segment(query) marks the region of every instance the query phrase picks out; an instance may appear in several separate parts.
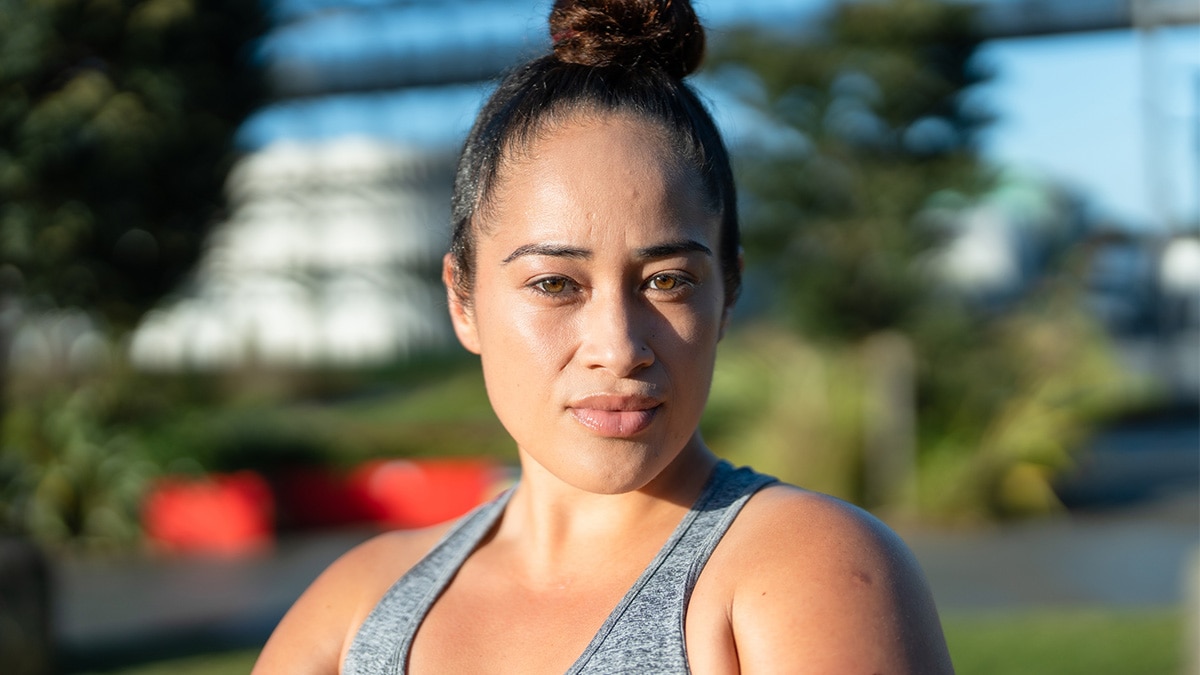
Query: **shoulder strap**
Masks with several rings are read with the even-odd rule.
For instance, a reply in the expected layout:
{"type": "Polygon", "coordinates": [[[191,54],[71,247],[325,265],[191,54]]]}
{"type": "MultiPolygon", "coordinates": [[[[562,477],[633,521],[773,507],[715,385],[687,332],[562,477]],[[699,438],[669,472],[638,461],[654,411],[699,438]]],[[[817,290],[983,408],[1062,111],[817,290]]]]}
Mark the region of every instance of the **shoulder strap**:
{"type": "Polygon", "coordinates": [[[437,598],[499,517],[511,495],[511,489],[496,499],[477,508],[465,516],[415,565],[390,588],[362,624],[347,653],[342,672],[346,675],[397,675],[404,672],[409,650],[417,629],[437,598]]]}
{"type": "Polygon", "coordinates": [[[761,488],[777,480],[773,477],[759,474],[748,468],[736,469],[722,460],[714,470],[707,486],[675,532],[598,632],[569,674],[603,675],[632,672],[689,673],[684,636],[684,619],[692,590],[710,556],[748,499],[761,488]]]}

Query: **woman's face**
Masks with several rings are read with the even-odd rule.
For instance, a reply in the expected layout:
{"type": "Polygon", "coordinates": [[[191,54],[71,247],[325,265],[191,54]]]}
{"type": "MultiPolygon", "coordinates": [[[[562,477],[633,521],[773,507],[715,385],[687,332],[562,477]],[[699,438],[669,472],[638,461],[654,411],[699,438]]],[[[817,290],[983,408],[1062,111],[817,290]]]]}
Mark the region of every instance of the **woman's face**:
{"type": "Polygon", "coordinates": [[[566,483],[597,493],[617,493],[640,489],[688,450],[700,449],[697,428],[707,397],[726,310],[718,250],[720,217],[706,210],[695,171],[674,157],[657,127],[627,116],[579,116],[545,129],[531,145],[502,164],[499,180],[476,225],[475,276],[469,307],[451,295],[451,311],[457,333],[466,348],[480,355],[489,397],[498,417],[516,441],[525,462],[534,461],[566,483]]]}

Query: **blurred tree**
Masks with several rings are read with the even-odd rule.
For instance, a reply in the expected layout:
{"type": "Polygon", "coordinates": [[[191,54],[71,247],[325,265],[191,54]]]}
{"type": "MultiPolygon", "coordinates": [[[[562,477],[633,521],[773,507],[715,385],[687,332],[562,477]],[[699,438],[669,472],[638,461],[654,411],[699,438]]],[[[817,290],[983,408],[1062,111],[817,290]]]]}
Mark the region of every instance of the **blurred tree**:
{"type": "MultiPolygon", "coordinates": [[[[884,492],[941,514],[988,516],[1044,512],[1056,506],[1050,482],[1070,461],[1069,451],[1096,417],[1113,404],[1118,378],[1097,331],[1078,313],[1068,276],[1048,261],[1043,280],[1004,307],[977,303],[938,276],[937,257],[951,226],[993,186],[992,172],[977,157],[977,135],[991,119],[970,91],[989,76],[974,57],[979,45],[970,4],[937,0],[864,0],[836,3],[818,39],[801,40],[776,32],[747,31],[730,35],[716,51],[712,76],[729,86],[773,124],[759,146],[737,158],[743,199],[747,308],[803,336],[801,346],[777,338],[750,340],[744,350],[779,349],[770,368],[750,377],[785,402],[776,431],[762,431],[763,447],[787,448],[792,457],[769,469],[792,481],[814,483],[804,467],[823,457],[827,467],[817,486],[875,508],[884,492]],[[798,428],[795,419],[813,415],[829,417],[826,423],[798,428]],[[813,388],[824,389],[827,402],[814,404],[813,388]],[[892,482],[870,495],[872,481],[892,482]],[[791,383],[781,371],[799,368],[791,383]],[[1072,349],[1048,347],[1054,339],[1072,349]]],[[[773,421],[735,404],[721,391],[739,376],[717,382],[711,419],[773,421]]],[[[731,423],[728,438],[742,438],[745,426],[731,423]]]]}
{"type": "Polygon", "coordinates": [[[987,174],[975,156],[975,135],[989,118],[971,105],[965,90],[986,78],[973,56],[981,40],[971,30],[972,9],[968,4],[920,0],[838,3],[820,40],[798,41],[787,36],[746,32],[734,36],[717,56],[718,63],[749,70],[762,87],[751,95],[780,132],[782,152],[768,150],[741,158],[742,183],[747,185],[745,246],[755,265],[753,279],[769,279],[782,313],[809,336],[837,340],[861,338],[877,331],[907,327],[918,319],[934,289],[923,269],[913,263],[937,244],[938,231],[916,217],[937,191],[950,190],[971,194],[987,186],[987,174]]]}
{"type": "Polygon", "coordinates": [[[221,211],[224,178],[234,157],[231,140],[237,125],[261,98],[260,82],[245,57],[249,42],[266,28],[259,2],[237,0],[0,0],[0,398],[12,397],[12,405],[0,407],[0,530],[14,530],[44,541],[83,539],[129,541],[136,533],[136,501],[148,470],[137,446],[120,424],[121,395],[116,371],[96,375],[97,382],[52,382],[16,393],[9,379],[9,339],[19,316],[77,307],[116,335],[132,327],[142,313],[179,282],[197,259],[205,232],[221,211]]]}
{"type": "Polygon", "coordinates": [[[203,234],[220,209],[223,180],[232,158],[231,138],[236,126],[260,97],[258,82],[245,57],[247,43],[266,27],[258,3],[235,0],[0,0],[0,281],[6,294],[18,294],[29,309],[75,306],[97,313],[118,330],[131,326],[144,310],[179,281],[196,259],[203,234]]]}
{"type": "Polygon", "coordinates": [[[0,439],[0,532],[15,531],[47,544],[77,544],[96,547],[111,547],[136,543],[139,532],[138,510],[143,489],[156,470],[136,436],[123,430],[114,419],[132,396],[120,390],[134,383],[130,378],[105,378],[42,395],[16,398],[8,411],[0,439]]]}

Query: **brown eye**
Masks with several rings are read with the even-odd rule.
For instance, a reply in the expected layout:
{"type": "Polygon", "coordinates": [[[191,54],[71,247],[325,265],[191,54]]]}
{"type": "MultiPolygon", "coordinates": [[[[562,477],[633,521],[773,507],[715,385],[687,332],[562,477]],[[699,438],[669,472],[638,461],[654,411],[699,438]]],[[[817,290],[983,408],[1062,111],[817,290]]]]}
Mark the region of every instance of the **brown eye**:
{"type": "Polygon", "coordinates": [[[654,290],[667,291],[674,290],[679,284],[679,280],[674,276],[662,274],[651,278],[650,285],[654,290]]]}
{"type": "Polygon", "coordinates": [[[555,277],[541,280],[535,283],[535,287],[547,294],[559,294],[566,290],[567,286],[566,279],[559,277],[555,277]]]}

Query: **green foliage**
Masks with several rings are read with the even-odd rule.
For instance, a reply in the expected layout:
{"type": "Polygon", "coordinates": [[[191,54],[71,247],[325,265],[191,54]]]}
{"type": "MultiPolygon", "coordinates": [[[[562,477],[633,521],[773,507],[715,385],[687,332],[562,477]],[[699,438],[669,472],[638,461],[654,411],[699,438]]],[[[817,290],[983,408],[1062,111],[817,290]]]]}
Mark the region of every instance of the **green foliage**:
{"type": "Polygon", "coordinates": [[[172,659],[108,672],[112,675],[244,675],[252,670],[258,655],[259,650],[241,650],[172,659]]]}
{"type": "MultiPolygon", "coordinates": [[[[986,78],[972,58],[981,40],[972,33],[970,4],[932,0],[877,0],[836,4],[819,39],[803,43],[777,33],[744,32],[733,36],[718,53],[714,77],[737,82],[744,99],[775,124],[776,143],[737,159],[743,197],[747,279],[744,300],[758,311],[753,320],[790,329],[792,335],[755,328],[727,345],[717,375],[707,427],[714,444],[784,478],[873,507],[898,507],[929,516],[972,519],[1038,514],[1059,508],[1051,486],[1055,475],[1071,465],[1073,451],[1096,421],[1136,391],[1116,367],[1101,334],[1080,314],[1063,243],[1045,247],[1043,278],[1005,305],[978,303],[934,275],[949,225],[989,198],[993,177],[975,155],[975,139],[989,118],[972,105],[968,89],[986,78]],[[900,490],[908,504],[881,504],[867,486],[878,438],[893,446],[881,452],[915,453],[900,490]],[[896,336],[912,354],[913,364],[873,365],[868,352],[882,335],[896,336]],[[916,432],[910,441],[878,421],[882,414],[912,415],[916,432]],[[881,377],[906,379],[911,394],[890,402],[881,377]]],[[[1066,232],[1076,215],[1052,203],[1039,220],[1046,231],[1066,232]]]]}
{"type": "Polygon", "coordinates": [[[926,348],[917,386],[923,387],[919,415],[921,420],[918,500],[922,512],[963,519],[983,519],[1037,515],[1061,509],[1052,487],[1057,476],[1074,465],[1076,450],[1100,420],[1137,403],[1146,395],[1143,385],[1120,369],[1103,334],[1067,297],[1045,299],[1044,304],[1024,307],[975,328],[972,339],[961,338],[944,344],[944,349],[926,348]]]}
{"type": "Polygon", "coordinates": [[[879,503],[864,487],[867,438],[879,425],[872,411],[872,374],[879,365],[869,356],[870,343],[813,342],[769,322],[736,329],[723,341],[703,426],[705,437],[719,454],[794,483],[870,507],[890,509],[896,517],[917,515],[937,521],[973,521],[1044,514],[1061,508],[1052,488],[1055,476],[1074,465],[1074,451],[1097,419],[1140,397],[1138,385],[1120,372],[1094,326],[1076,313],[1061,307],[1011,313],[973,341],[948,343],[945,351],[918,354],[915,386],[931,390],[918,398],[915,457],[900,478],[905,503],[879,503]]]}
{"type": "MultiPolygon", "coordinates": [[[[232,131],[260,96],[256,78],[245,59],[246,44],[264,28],[258,3],[235,0],[0,0],[0,303],[38,313],[58,307],[79,307],[117,335],[134,324],[142,312],[179,283],[196,257],[205,231],[219,213],[225,172],[233,158],[232,131]]],[[[0,527],[25,533],[43,541],[118,544],[136,541],[138,501],[154,468],[141,441],[141,424],[162,412],[171,397],[129,388],[137,379],[127,374],[106,372],[84,382],[8,383],[8,327],[0,326],[0,382],[6,398],[0,459],[0,527]]]]}
{"type": "Polygon", "coordinates": [[[853,349],[808,344],[792,333],[766,324],[734,331],[722,342],[711,392],[702,425],[704,436],[717,453],[738,464],[745,464],[793,483],[850,500],[862,501],[857,476],[858,454],[847,450],[862,446],[863,375],[854,358],[853,349]]]}
{"type": "Polygon", "coordinates": [[[939,242],[940,231],[915,218],[938,190],[974,194],[987,185],[987,176],[973,155],[975,135],[987,119],[971,109],[962,90],[984,78],[970,59],[980,40],[969,31],[971,9],[966,4],[919,0],[838,4],[819,42],[800,42],[784,36],[749,32],[735,35],[717,55],[717,70],[753,83],[746,98],[780,129],[781,138],[803,139],[796,151],[763,151],[739,158],[739,178],[746,194],[744,236],[751,286],[774,292],[770,301],[791,324],[818,339],[854,340],[882,330],[904,329],[922,320],[921,311],[934,288],[924,269],[912,264],[939,242]]]}
{"type": "Polygon", "coordinates": [[[0,439],[0,532],[22,534],[49,545],[90,548],[127,548],[140,542],[140,506],[153,480],[162,475],[195,475],[251,469],[271,477],[281,470],[299,466],[349,469],[369,459],[407,457],[491,457],[502,463],[515,463],[515,447],[490,408],[477,359],[431,356],[419,362],[371,371],[324,373],[250,372],[225,375],[155,375],[135,372],[120,363],[75,381],[21,372],[10,385],[13,402],[4,417],[0,439]]]}
{"type": "Polygon", "coordinates": [[[140,533],[139,506],[144,489],[157,471],[134,433],[119,420],[123,395],[118,384],[95,380],[72,389],[59,388],[22,398],[8,409],[3,426],[4,433],[0,447],[0,530],[21,533],[47,544],[109,547],[135,544],[140,533]]]}
{"type": "Polygon", "coordinates": [[[0,0],[0,265],[6,269],[5,292],[22,292],[33,307],[74,306],[97,310],[117,327],[128,327],[140,313],[178,282],[198,254],[200,240],[220,207],[224,174],[232,158],[231,133],[260,95],[255,79],[244,58],[245,44],[263,28],[257,3],[233,0],[0,0]]]}
{"type": "Polygon", "coordinates": [[[421,364],[377,374],[340,373],[332,390],[313,383],[306,385],[293,382],[276,395],[188,402],[181,398],[171,412],[141,421],[140,435],[157,465],[172,473],[252,469],[266,472],[297,465],[347,468],[368,459],[403,457],[491,457],[507,462],[515,459],[515,447],[489,406],[477,360],[460,359],[439,361],[437,373],[421,373],[421,364]]]}

